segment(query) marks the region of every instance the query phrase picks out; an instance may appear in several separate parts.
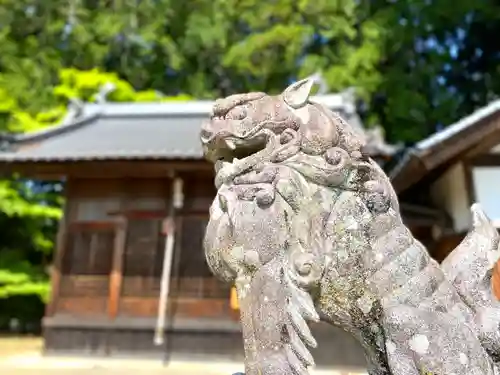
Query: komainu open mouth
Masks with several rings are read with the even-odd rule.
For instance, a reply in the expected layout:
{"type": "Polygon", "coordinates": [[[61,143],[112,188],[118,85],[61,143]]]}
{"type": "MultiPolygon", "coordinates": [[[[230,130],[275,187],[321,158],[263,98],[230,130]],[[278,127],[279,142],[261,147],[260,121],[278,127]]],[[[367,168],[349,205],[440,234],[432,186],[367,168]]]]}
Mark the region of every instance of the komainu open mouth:
{"type": "Polygon", "coordinates": [[[267,137],[263,137],[261,136],[250,139],[246,139],[234,137],[220,137],[216,136],[203,144],[205,158],[210,162],[215,163],[219,161],[232,162],[236,159],[243,159],[261,150],[265,147],[267,137]]]}

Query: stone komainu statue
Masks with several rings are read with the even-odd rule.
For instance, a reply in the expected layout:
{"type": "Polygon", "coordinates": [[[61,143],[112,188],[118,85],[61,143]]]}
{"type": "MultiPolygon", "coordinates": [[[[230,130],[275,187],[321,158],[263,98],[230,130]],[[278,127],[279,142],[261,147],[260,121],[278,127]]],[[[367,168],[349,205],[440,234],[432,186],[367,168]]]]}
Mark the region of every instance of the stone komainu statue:
{"type": "Polygon", "coordinates": [[[308,348],[317,346],[306,321],[324,321],[341,327],[355,337],[365,349],[370,375],[414,375],[426,373],[445,375],[500,375],[500,305],[492,293],[491,282],[492,267],[499,257],[497,232],[478,206],[472,206],[473,228],[464,240],[441,265],[432,259],[422,244],[414,238],[401,219],[396,195],[386,175],[366,154],[364,139],[337,115],[308,99],[314,81],[306,79],[290,86],[281,95],[271,96],[257,92],[232,96],[216,101],[210,120],[203,125],[201,137],[206,157],[215,163],[217,195],[212,205],[205,240],[207,263],[219,278],[236,285],[240,305],[247,375],[304,375],[314,362],[308,348]]]}

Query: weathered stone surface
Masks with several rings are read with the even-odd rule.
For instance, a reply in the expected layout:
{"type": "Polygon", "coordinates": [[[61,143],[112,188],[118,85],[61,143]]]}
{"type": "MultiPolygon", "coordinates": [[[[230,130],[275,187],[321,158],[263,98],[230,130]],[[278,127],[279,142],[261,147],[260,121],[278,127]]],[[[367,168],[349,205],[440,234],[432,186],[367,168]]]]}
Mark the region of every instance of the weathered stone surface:
{"type": "Polygon", "coordinates": [[[307,79],[289,86],[281,95],[269,96],[261,92],[236,95],[217,101],[210,119],[203,127],[201,136],[207,158],[216,164],[218,193],[213,203],[205,240],[206,259],[214,273],[224,280],[235,284],[240,302],[247,375],[305,374],[314,362],[308,348],[317,346],[306,322],[321,320],[343,328],[358,340],[365,351],[371,375],[415,375],[425,373],[448,375],[497,374],[500,355],[500,307],[491,290],[491,270],[498,257],[498,234],[478,206],[472,206],[474,227],[468,236],[440,267],[402,223],[396,195],[387,177],[377,164],[367,156],[365,139],[338,116],[322,106],[308,101],[313,80],[307,79]]]}

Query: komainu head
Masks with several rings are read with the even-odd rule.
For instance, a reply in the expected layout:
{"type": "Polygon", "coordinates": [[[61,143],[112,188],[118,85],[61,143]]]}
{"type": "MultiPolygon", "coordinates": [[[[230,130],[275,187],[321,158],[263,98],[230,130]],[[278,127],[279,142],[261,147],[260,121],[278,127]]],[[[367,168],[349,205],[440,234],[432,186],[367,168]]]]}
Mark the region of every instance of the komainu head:
{"type": "Polygon", "coordinates": [[[220,160],[231,161],[235,158],[243,158],[263,149],[271,136],[281,135],[288,130],[299,133],[301,150],[305,153],[311,155],[321,155],[333,146],[338,146],[359,157],[365,143],[363,137],[355,132],[339,117],[323,106],[309,101],[309,97],[315,81],[309,78],[293,84],[286,88],[280,95],[272,96],[258,92],[234,95],[216,101],[209,120],[202,125],[201,138],[206,158],[213,162],[220,160]]]}

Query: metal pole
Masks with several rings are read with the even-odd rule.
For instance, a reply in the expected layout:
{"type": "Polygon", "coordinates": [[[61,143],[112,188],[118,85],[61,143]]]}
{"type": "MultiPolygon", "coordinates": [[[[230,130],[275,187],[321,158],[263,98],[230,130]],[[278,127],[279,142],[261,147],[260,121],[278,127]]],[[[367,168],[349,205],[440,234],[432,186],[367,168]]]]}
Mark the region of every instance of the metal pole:
{"type": "Polygon", "coordinates": [[[169,209],[167,235],[165,247],[161,282],[157,321],[154,339],[154,343],[158,346],[163,345],[164,341],[165,326],[167,315],[167,306],[170,284],[175,238],[175,210],[181,208],[183,204],[183,186],[182,179],[178,178],[173,178],[172,191],[172,200],[169,209]]]}

